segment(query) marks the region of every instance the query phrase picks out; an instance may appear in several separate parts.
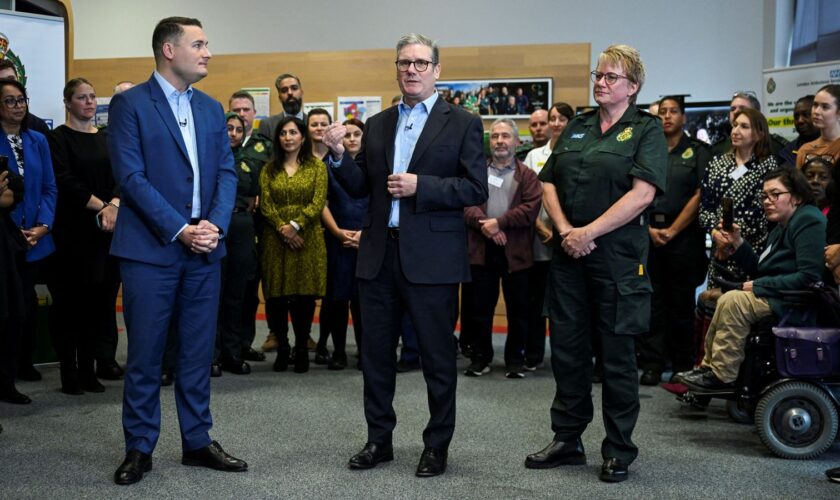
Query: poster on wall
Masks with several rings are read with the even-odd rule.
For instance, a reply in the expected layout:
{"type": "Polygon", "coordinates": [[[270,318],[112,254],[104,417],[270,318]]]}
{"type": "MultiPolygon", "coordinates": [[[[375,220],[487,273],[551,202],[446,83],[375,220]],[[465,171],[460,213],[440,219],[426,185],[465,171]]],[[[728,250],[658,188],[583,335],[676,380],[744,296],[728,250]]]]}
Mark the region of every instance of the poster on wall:
{"type": "Polygon", "coordinates": [[[440,96],[445,100],[453,105],[460,106],[475,114],[479,114],[482,118],[493,119],[503,117],[519,119],[527,119],[534,110],[541,109],[548,109],[552,102],[553,79],[549,78],[523,78],[521,79],[486,79],[437,81],[436,88],[440,96]]]}
{"type": "Polygon", "coordinates": [[[339,96],[337,99],[338,110],[340,115],[337,119],[342,121],[353,118],[360,120],[364,122],[369,118],[382,110],[382,104],[381,97],[377,96],[359,96],[345,97],[339,96]]]}
{"type": "Polygon", "coordinates": [[[94,119],[94,125],[101,128],[108,124],[109,105],[110,103],[111,97],[96,97],[96,113],[94,119]]]}
{"type": "Polygon", "coordinates": [[[319,108],[326,110],[332,120],[335,120],[335,114],[334,103],[330,102],[305,102],[303,106],[303,111],[308,115],[309,112],[314,109],[319,108]]]}
{"type": "Polygon", "coordinates": [[[793,110],[796,100],[806,95],[813,95],[823,86],[829,84],[840,84],[840,61],[805,65],[786,68],[763,70],[764,80],[762,110],[768,119],[771,133],[775,133],[789,139],[794,139],[797,135],[794,128],[793,110]]]}
{"type": "Polygon", "coordinates": [[[260,88],[242,88],[241,90],[250,94],[254,99],[255,110],[257,119],[263,119],[270,116],[270,97],[271,93],[270,88],[266,87],[260,88]]]}
{"type": "Polygon", "coordinates": [[[62,18],[5,11],[0,11],[0,58],[10,60],[15,66],[20,80],[25,84],[30,102],[30,112],[44,119],[51,128],[65,122],[65,113],[62,92],[65,82],[65,61],[64,22],[62,18]]]}

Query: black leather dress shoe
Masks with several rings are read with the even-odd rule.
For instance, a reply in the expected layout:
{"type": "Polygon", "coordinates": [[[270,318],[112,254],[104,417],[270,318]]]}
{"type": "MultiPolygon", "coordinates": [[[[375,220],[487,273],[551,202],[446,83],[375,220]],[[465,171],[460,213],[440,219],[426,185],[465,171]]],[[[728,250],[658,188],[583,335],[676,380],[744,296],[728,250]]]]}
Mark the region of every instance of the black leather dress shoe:
{"type": "Polygon", "coordinates": [[[98,380],[94,375],[90,377],[80,381],[80,387],[83,391],[88,392],[97,393],[101,393],[105,392],[105,388],[98,380]]]}
{"type": "Polygon", "coordinates": [[[383,462],[388,462],[393,460],[393,449],[391,444],[378,444],[369,442],[364,446],[362,450],[350,458],[347,465],[351,469],[359,470],[370,469],[383,462]]]}
{"type": "Polygon", "coordinates": [[[432,477],[440,475],[446,472],[448,452],[446,449],[427,448],[422,452],[415,474],[418,477],[432,477]]]}
{"type": "Polygon", "coordinates": [[[629,477],[628,465],[616,458],[607,458],[603,464],[599,476],[599,480],[606,482],[620,482],[625,480],[629,477]]]}
{"type": "Polygon", "coordinates": [[[642,385],[651,386],[655,386],[659,384],[661,380],[661,371],[652,369],[646,369],[643,373],[640,378],[639,383],[642,385]]]}
{"type": "Polygon", "coordinates": [[[347,365],[347,359],[346,354],[337,352],[332,355],[328,365],[328,370],[343,370],[347,365]]]}
{"type": "Polygon", "coordinates": [[[246,361],[265,361],[266,357],[263,352],[259,352],[250,347],[246,349],[243,349],[242,354],[242,359],[246,361]]]}
{"type": "Polygon", "coordinates": [[[17,370],[16,377],[18,380],[34,382],[32,381],[41,381],[42,377],[41,373],[31,364],[27,364],[29,365],[19,366],[17,370]]]}
{"type": "Polygon", "coordinates": [[[577,438],[576,440],[568,441],[559,441],[555,439],[546,447],[542,450],[533,454],[527,456],[525,462],[525,467],[533,469],[545,469],[552,468],[563,465],[582,465],[586,463],[585,451],[581,439],[577,438]]]}
{"type": "Polygon", "coordinates": [[[96,361],[96,377],[100,379],[109,380],[119,380],[124,376],[124,371],[115,360],[110,360],[108,361],[96,361]]]}
{"type": "Polygon", "coordinates": [[[411,361],[399,360],[396,366],[396,371],[399,373],[405,373],[418,370],[421,368],[419,360],[415,361],[411,361]]]}
{"type": "Polygon", "coordinates": [[[188,451],[184,451],[182,457],[182,464],[190,466],[200,466],[222,471],[237,472],[247,471],[248,467],[247,463],[226,453],[216,441],[212,441],[210,445],[196,450],[188,451]]]}
{"type": "Polygon", "coordinates": [[[828,479],[833,482],[840,483],[840,468],[834,468],[832,469],[826,470],[825,473],[828,479]]]}
{"type": "Polygon", "coordinates": [[[161,379],[161,386],[163,387],[172,385],[174,381],[174,373],[171,371],[166,370],[162,372],[161,379]]]}
{"type": "Polygon", "coordinates": [[[142,479],[145,472],[149,472],[152,468],[152,457],[136,450],[130,450],[127,454],[124,460],[114,474],[114,482],[119,485],[128,485],[136,483],[142,479]]]}
{"type": "Polygon", "coordinates": [[[221,377],[222,375],[222,367],[220,363],[212,363],[211,365],[211,369],[210,376],[215,378],[217,377],[221,377]]]}
{"type": "Polygon", "coordinates": [[[221,368],[226,371],[236,374],[242,375],[246,375],[251,373],[251,368],[249,364],[241,359],[230,358],[232,359],[227,359],[221,362],[221,368]]]}
{"type": "Polygon", "coordinates": [[[706,372],[681,377],[681,382],[692,390],[711,391],[720,391],[725,392],[733,390],[735,386],[734,382],[724,383],[711,370],[706,372]]]}
{"type": "Polygon", "coordinates": [[[6,402],[12,404],[24,405],[25,404],[29,404],[33,401],[27,396],[19,392],[13,387],[1,390],[0,391],[0,401],[6,402]]]}

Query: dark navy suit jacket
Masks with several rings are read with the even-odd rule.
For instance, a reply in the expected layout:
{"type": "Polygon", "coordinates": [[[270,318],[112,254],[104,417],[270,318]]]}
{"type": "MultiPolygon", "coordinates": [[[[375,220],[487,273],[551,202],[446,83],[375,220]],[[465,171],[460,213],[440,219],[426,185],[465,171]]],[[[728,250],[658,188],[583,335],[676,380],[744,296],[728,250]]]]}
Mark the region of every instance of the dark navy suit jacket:
{"type": "MultiPolygon", "coordinates": [[[[400,199],[400,257],[403,273],[410,282],[417,284],[449,284],[470,281],[466,231],[463,213],[465,207],[483,204],[488,198],[487,168],[483,152],[483,131],[481,119],[438,98],[433,107],[413,152],[407,171],[418,176],[416,196],[400,199]]],[[[383,264],[392,197],[387,191],[387,178],[392,172],[394,161],[394,144],[399,110],[394,106],[372,117],[365,126],[362,149],[354,161],[346,152],[339,168],[333,170],[337,178],[353,197],[370,196],[369,212],[364,223],[357,262],[356,276],[363,279],[374,279],[383,264]]]]}

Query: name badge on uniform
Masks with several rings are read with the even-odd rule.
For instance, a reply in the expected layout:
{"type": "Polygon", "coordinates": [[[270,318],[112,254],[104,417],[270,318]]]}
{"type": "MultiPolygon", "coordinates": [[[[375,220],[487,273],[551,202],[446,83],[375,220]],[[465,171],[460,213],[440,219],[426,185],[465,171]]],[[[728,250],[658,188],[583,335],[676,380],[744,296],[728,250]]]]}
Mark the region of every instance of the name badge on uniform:
{"type": "Polygon", "coordinates": [[[739,165],[736,169],[732,171],[729,175],[733,180],[737,180],[747,173],[748,171],[747,167],[743,165],[739,165]]]}
{"type": "Polygon", "coordinates": [[[581,139],[585,136],[585,132],[580,132],[582,133],[577,133],[571,134],[570,138],[573,139],[581,139]]]}
{"type": "Polygon", "coordinates": [[[501,188],[503,184],[504,180],[500,177],[499,177],[492,175],[488,175],[488,183],[493,186],[497,188],[501,188]]]}

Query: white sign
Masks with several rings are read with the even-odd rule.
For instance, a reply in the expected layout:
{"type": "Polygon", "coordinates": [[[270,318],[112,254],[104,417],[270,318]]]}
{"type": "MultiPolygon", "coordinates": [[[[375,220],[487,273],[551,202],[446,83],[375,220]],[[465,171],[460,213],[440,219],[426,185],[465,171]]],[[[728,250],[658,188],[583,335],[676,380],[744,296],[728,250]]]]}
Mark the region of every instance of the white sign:
{"type": "Polygon", "coordinates": [[[18,66],[18,73],[26,78],[25,84],[30,103],[30,112],[44,119],[52,128],[65,122],[65,111],[62,95],[62,91],[65,84],[65,58],[64,23],[63,18],[15,13],[3,11],[0,15],[0,46],[3,58],[11,60],[18,66]]]}
{"type": "Polygon", "coordinates": [[[339,116],[337,120],[343,121],[351,118],[355,118],[364,122],[372,116],[380,112],[382,108],[381,97],[377,96],[365,96],[343,97],[339,96],[337,101],[339,116]]]}
{"type": "Polygon", "coordinates": [[[331,120],[335,121],[335,113],[334,104],[331,102],[305,102],[303,106],[303,111],[307,116],[311,110],[319,108],[326,110],[329,115],[331,120]]]}
{"type": "Polygon", "coordinates": [[[256,115],[256,119],[263,119],[270,116],[270,88],[242,88],[241,90],[246,92],[253,96],[256,115]]]}
{"type": "Polygon", "coordinates": [[[764,70],[764,88],[762,110],[768,121],[770,132],[792,139],[798,136],[794,129],[793,110],[796,100],[806,95],[813,95],[823,86],[829,84],[840,84],[840,61],[797,66],[786,68],[764,70]]]}

